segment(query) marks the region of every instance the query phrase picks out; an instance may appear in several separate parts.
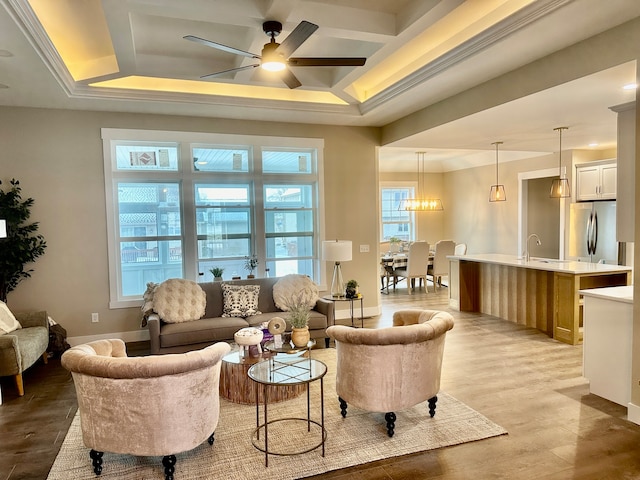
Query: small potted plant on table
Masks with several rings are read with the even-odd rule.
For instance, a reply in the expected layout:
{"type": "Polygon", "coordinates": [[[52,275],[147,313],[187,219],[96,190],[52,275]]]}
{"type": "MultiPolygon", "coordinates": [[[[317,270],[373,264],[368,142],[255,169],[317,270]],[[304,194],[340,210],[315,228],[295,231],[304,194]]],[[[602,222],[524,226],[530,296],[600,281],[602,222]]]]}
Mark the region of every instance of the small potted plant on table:
{"type": "Polygon", "coordinates": [[[347,282],[345,292],[345,297],[349,299],[358,298],[358,288],[359,284],[356,280],[352,279],[347,282]]]}
{"type": "Polygon", "coordinates": [[[308,328],[308,323],[310,315],[310,308],[307,304],[297,301],[288,305],[288,319],[291,324],[292,328],[291,340],[296,347],[303,347],[307,345],[310,339],[310,334],[308,328]]]}

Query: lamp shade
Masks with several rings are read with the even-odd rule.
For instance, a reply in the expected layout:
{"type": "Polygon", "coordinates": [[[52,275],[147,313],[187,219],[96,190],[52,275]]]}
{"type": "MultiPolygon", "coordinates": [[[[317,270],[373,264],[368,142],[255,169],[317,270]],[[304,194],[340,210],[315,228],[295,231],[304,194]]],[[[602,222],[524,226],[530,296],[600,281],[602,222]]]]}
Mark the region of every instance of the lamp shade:
{"type": "Polygon", "coordinates": [[[344,240],[332,240],[330,241],[323,241],[322,246],[322,259],[326,261],[331,261],[335,262],[348,261],[352,261],[352,242],[344,240]]]}
{"type": "Polygon", "coordinates": [[[6,224],[6,220],[0,220],[0,238],[5,238],[7,237],[6,224]]]}

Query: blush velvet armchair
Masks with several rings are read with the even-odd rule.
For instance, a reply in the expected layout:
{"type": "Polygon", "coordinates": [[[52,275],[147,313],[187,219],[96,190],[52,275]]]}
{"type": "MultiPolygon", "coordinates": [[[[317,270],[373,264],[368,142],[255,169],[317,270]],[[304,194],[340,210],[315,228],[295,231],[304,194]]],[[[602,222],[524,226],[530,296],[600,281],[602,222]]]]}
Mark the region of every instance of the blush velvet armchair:
{"type": "Polygon", "coordinates": [[[442,362],[446,332],[453,328],[453,318],[448,312],[429,310],[402,310],[394,313],[393,327],[377,329],[356,329],[344,326],[330,326],[326,333],[335,340],[337,360],[336,389],[341,408],[342,417],[346,417],[348,404],[367,411],[385,413],[387,433],[390,438],[394,435],[396,416],[394,412],[408,408],[428,400],[429,416],[434,417],[440,383],[442,362]]]}
{"type": "Polygon", "coordinates": [[[163,456],[165,479],[172,480],[176,461],[176,454],[190,450],[207,440],[213,445],[213,434],[219,419],[219,377],[222,357],[231,349],[227,343],[217,343],[206,348],[186,353],[139,357],[127,357],[125,345],[121,339],[97,341],[73,347],[62,354],[62,365],[72,372],[77,395],[84,444],[89,448],[94,470],[98,476],[102,471],[103,453],[107,452],[140,456],[163,456]]]}

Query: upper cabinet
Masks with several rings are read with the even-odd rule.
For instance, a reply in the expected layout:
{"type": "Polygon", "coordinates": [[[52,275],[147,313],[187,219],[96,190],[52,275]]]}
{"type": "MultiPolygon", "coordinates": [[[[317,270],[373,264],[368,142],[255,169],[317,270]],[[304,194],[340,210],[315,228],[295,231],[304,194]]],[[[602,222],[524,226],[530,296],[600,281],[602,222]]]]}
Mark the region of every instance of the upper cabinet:
{"type": "Polygon", "coordinates": [[[591,162],[587,164],[576,165],[576,201],[582,201],[605,200],[615,200],[617,191],[617,164],[615,160],[608,160],[606,161],[591,162]]]}

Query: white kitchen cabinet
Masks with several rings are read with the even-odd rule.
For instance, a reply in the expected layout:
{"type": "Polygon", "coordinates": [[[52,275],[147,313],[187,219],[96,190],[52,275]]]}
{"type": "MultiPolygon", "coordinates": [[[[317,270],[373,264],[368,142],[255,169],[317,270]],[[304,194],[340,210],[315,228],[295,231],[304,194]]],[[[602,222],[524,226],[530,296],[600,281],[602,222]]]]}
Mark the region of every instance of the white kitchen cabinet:
{"type": "Polygon", "coordinates": [[[609,160],[605,162],[593,162],[586,164],[576,165],[576,201],[582,201],[605,200],[615,200],[617,189],[617,162],[609,160]]]}
{"type": "Polygon", "coordinates": [[[627,407],[631,399],[632,372],[631,374],[633,326],[633,285],[582,290],[578,292],[584,296],[584,331],[583,354],[583,376],[589,380],[591,393],[627,407]]]}

